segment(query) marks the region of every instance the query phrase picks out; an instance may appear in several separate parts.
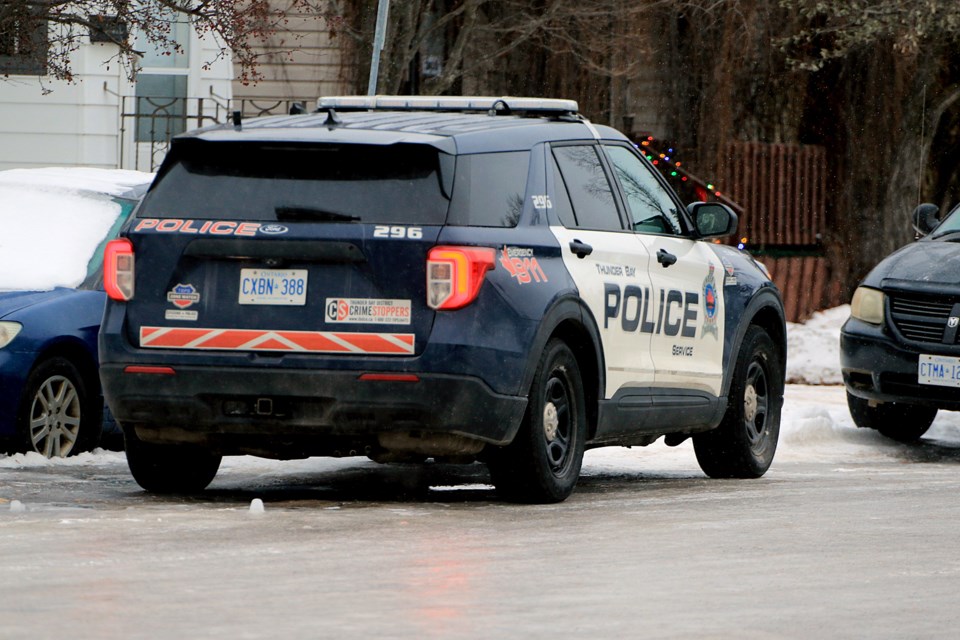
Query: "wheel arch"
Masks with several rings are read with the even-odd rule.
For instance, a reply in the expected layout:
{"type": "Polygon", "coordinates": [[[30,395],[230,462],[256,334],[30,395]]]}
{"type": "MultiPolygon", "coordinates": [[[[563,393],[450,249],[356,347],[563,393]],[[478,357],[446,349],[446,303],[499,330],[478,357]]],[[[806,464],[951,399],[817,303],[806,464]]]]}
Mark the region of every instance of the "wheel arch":
{"type": "Polygon", "coordinates": [[[84,383],[89,387],[87,391],[92,396],[102,396],[97,359],[91,354],[86,346],[82,341],[76,340],[64,339],[44,346],[38,353],[31,368],[31,372],[41,363],[52,358],[61,357],[70,361],[78,370],[83,378],[84,383]]]}
{"type": "Polygon", "coordinates": [[[592,314],[579,300],[571,296],[558,300],[545,315],[541,323],[529,353],[528,362],[522,382],[521,392],[528,395],[534,378],[540,357],[549,341],[554,338],[562,340],[572,351],[579,367],[584,390],[584,398],[588,427],[588,440],[594,436],[597,427],[599,404],[605,385],[605,368],[599,331],[592,314]]]}
{"type": "Polygon", "coordinates": [[[768,288],[759,291],[750,301],[747,305],[742,316],[743,321],[739,323],[724,370],[724,374],[722,391],[724,396],[729,396],[736,360],[749,327],[756,326],[764,330],[771,338],[776,348],[779,359],[781,379],[785,379],[787,348],[786,323],[782,300],[779,294],[776,290],[768,288]]]}

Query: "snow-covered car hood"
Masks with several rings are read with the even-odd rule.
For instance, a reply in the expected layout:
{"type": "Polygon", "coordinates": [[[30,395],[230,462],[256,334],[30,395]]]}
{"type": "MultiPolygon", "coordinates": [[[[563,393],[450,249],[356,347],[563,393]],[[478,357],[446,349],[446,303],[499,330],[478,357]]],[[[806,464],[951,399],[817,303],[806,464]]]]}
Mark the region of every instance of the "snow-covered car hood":
{"type": "Polygon", "coordinates": [[[68,289],[58,288],[53,290],[43,291],[0,291],[0,319],[4,319],[11,314],[26,308],[61,296],[73,290],[68,289]]]}
{"type": "Polygon", "coordinates": [[[880,262],[867,277],[863,284],[879,288],[883,286],[883,280],[913,281],[927,283],[939,283],[955,286],[960,284],[960,243],[941,240],[921,240],[901,248],[880,262]]]}

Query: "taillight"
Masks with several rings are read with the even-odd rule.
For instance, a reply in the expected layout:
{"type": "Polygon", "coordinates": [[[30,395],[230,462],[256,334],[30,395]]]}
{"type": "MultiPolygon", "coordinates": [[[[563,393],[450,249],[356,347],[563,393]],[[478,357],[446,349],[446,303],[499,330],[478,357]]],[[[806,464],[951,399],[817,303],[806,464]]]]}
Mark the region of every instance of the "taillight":
{"type": "Polygon", "coordinates": [[[431,308],[448,310],[459,309],[471,303],[477,296],[487,271],[494,268],[496,251],[492,248],[475,247],[437,246],[429,251],[427,259],[427,303],[431,308]]]}
{"type": "Polygon", "coordinates": [[[128,301],[134,297],[134,270],[135,262],[132,242],[124,237],[108,242],[104,251],[104,287],[109,298],[119,301],[128,301]]]}

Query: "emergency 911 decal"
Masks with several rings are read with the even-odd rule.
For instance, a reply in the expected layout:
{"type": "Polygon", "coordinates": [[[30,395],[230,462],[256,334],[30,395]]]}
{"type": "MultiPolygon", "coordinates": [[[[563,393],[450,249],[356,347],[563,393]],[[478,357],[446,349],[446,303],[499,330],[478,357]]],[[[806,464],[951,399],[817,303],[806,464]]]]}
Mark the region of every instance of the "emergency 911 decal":
{"type": "Polygon", "coordinates": [[[500,253],[500,263],[518,283],[523,284],[548,282],[548,278],[540,265],[531,248],[503,246],[500,253]]]}
{"type": "Polygon", "coordinates": [[[328,323],[410,325],[411,320],[411,300],[387,299],[326,298],[325,307],[325,318],[328,323]]]}

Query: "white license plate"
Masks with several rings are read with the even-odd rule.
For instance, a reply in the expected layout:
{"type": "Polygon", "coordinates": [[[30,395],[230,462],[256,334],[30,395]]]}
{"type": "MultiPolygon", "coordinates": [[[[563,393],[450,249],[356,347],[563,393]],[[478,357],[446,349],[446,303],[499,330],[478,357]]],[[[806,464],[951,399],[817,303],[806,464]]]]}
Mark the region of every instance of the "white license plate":
{"type": "Polygon", "coordinates": [[[270,269],[241,269],[240,281],[239,304],[254,305],[285,305],[302,306],[306,304],[307,281],[307,270],[297,269],[284,270],[270,269]]]}
{"type": "Polygon", "coordinates": [[[922,384],[955,387],[960,387],[960,358],[955,357],[920,354],[918,368],[918,383],[922,384]]]}

